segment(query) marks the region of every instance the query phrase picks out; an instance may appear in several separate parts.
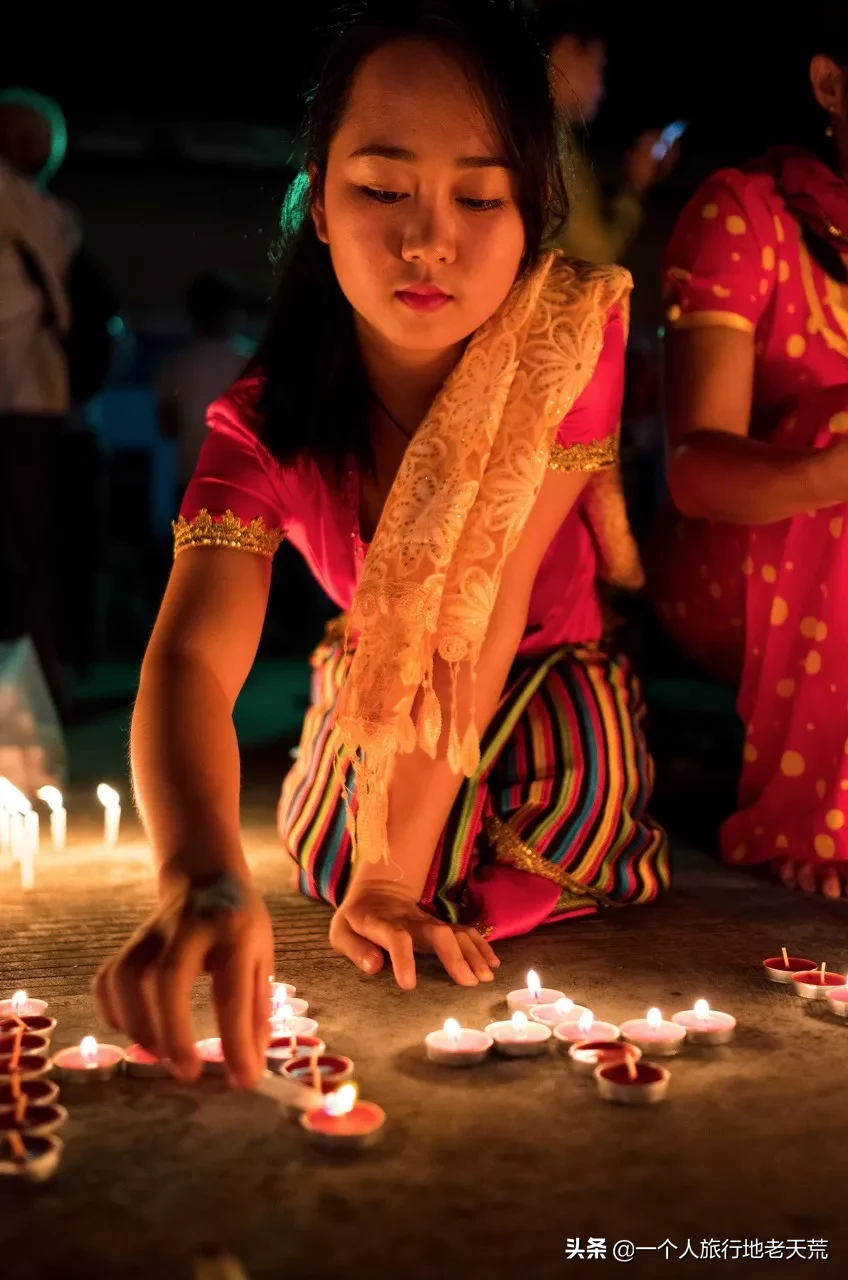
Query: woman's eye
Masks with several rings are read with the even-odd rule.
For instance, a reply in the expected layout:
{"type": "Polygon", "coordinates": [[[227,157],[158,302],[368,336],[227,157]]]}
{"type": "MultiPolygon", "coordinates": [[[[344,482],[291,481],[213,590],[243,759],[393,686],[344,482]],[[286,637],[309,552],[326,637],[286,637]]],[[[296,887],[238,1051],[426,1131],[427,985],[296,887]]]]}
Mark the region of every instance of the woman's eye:
{"type": "Polygon", "coordinates": [[[395,204],[404,198],[402,194],[394,191],[374,188],[366,186],[360,186],[361,192],[369,198],[383,204],[395,204]]]}
{"type": "Polygon", "coordinates": [[[464,198],[459,202],[472,211],[488,211],[503,208],[507,202],[503,199],[482,199],[464,198]]]}

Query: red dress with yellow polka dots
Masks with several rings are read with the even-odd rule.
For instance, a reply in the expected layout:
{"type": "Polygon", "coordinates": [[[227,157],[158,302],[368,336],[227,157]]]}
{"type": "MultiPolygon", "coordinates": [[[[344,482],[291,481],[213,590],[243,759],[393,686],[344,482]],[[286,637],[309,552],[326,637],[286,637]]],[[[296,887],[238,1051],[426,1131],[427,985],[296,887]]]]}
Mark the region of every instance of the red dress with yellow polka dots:
{"type": "MultiPolygon", "coordinates": [[[[654,589],[666,627],[689,654],[710,671],[739,684],[738,708],[747,730],[738,811],[723,824],[721,842],[724,859],[737,864],[759,863],[786,854],[799,861],[848,860],[848,503],[765,526],[745,527],[677,517],[654,571],[654,589]]],[[[765,157],[745,171],[725,170],[714,175],[687,206],[668,246],[663,273],[668,327],[728,326],[754,335],[756,359],[750,436],[789,449],[826,448],[848,432],[848,293],[839,261],[848,261],[848,186],[814,156],[786,151],[765,157]]]]}

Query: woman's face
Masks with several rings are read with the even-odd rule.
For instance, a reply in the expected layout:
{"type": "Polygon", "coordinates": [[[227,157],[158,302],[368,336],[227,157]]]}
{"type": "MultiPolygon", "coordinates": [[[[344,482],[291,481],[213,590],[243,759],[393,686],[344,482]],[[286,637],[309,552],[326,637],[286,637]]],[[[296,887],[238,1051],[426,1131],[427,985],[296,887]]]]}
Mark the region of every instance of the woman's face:
{"type": "Polygon", "coordinates": [[[463,341],[499,308],[514,282],[524,250],[524,228],[516,201],[519,179],[505,165],[494,130],[485,119],[460,68],[436,46],[423,40],[406,40],[385,46],[365,59],[356,76],[345,117],[331,145],[324,189],[312,212],[319,237],[328,245],[340,286],[363,325],[400,350],[437,353],[463,341]]]}

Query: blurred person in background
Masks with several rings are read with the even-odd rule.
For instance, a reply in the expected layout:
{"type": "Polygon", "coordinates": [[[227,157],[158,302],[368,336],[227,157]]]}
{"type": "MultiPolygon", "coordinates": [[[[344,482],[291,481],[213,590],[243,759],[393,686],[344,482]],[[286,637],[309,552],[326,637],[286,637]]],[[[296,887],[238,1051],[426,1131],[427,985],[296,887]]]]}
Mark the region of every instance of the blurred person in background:
{"type": "Polygon", "coordinates": [[[189,286],[186,296],[186,306],[194,331],[193,341],[163,363],[157,381],[157,414],[160,431],[165,438],[176,440],[178,449],[177,484],[180,501],[192,475],[207,432],[206,413],[209,405],[220,397],[240,375],[253,351],[253,345],[239,333],[244,320],[243,297],[236,283],[223,273],[210,271],[198,276],[189,286]]]}
{"type": "Polygon", "coordinates": [[[809,75],[821,118],[809,148],[781,147],[740,169],[720,170],[696,193],[679,220],[665,256],[664,289],[667,320],[667,412],[671,451],[669,482],[677,512],[658,531],[650,575],[665,627],[692,659],[738,689],[737,709],[747,730],[737,808],[721,828],[723,858],[741,868],[769,864],[785,884],[832,897],[848,896],[848,527],[848,33],[844,13],[838,21],[814,45],[809,75]]]}

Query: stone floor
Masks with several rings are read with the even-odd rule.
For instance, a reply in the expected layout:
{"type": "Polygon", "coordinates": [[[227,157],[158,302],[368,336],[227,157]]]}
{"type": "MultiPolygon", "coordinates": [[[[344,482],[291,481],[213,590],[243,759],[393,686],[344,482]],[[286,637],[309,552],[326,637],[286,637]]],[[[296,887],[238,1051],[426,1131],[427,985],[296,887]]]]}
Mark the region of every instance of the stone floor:
{"type": "MultiPolygon", "coordinates": [[[[702,855],[677,850],[675,890],[663,903],[552,928],[499,946],[503,963],[494,985],[466,991],[453,987],[430,959],[421,960],[418,990],[401,994],[386,974],[369,981],[327,949],[327,913],[293,895],[273,836],[271,792],[246,812],[247,846],[277,927],[277,971],[310,998],[328,1045],[355,1058],[362,1095],[384,1105],[390,1119],[382,1145],[353,1159],[329,1158],[311,1148],[298,1126],[265,1097],[231,1093],[212,1080],[195,1087],[125,1081],[63,1093],[70,1112],[63,1166],[55,1182],[37,1191],[0,1190],[0,1277],[5,1280],[53,1276],[188,1279],[206,1245],[237,1256],[250,1280],[292,1276],[417,1280],[513,1276],[518,1266],[541,1278],[616,1272],[612,1244],[629,1240],[640,1250],[623,1274],[651,1278],[672,1275],[846,1275],[848,1249],[843,1199],[848,1189],[848,1115],[845,1068],[848,1028],[762,980],[759,961],[782,946],[838,967],[848,961],[848,905],[799,898],[758,879],[726,871],[702,855]],[[702,996],[739,1018],[737,1042],[727,1049],[686,1053],[672,1062],[672,1087],[666,1104],[647,1110],[610,1107],[560,1059],[494,1061],[464,1074],[438,1068],[423,1059],[422,1037],[452,1014],[471,1027],[486,1024],[530,966],[600,1015],[618,1021],[658,1003],[668,1014],[702,996]],[[829,1240],[828,1259],[797,1259],[701,1260],[704,1241],[829,1240]],[[568,1241],[606,1240],[607,1259],[568,1259],[568,1241]],[[696,1257],[679,1258],[689,1240],[696,1257]]],[[[9,864],[0,864],[0,994],[21,986],[51,1002],[58,1048],[89,1032],[105,1035],[87,991],[98,962],[124,939],[152,900],[147,850],[128,820],[120,850],[108,855],[96,849],[96,815],[91,811],[71,821],[72,846],[62,855],[40,855],[35,890],[24,895],[9,864]]],[[[197,990],[197,1032],[213,1031],[206,992],[197,990]]]]}

